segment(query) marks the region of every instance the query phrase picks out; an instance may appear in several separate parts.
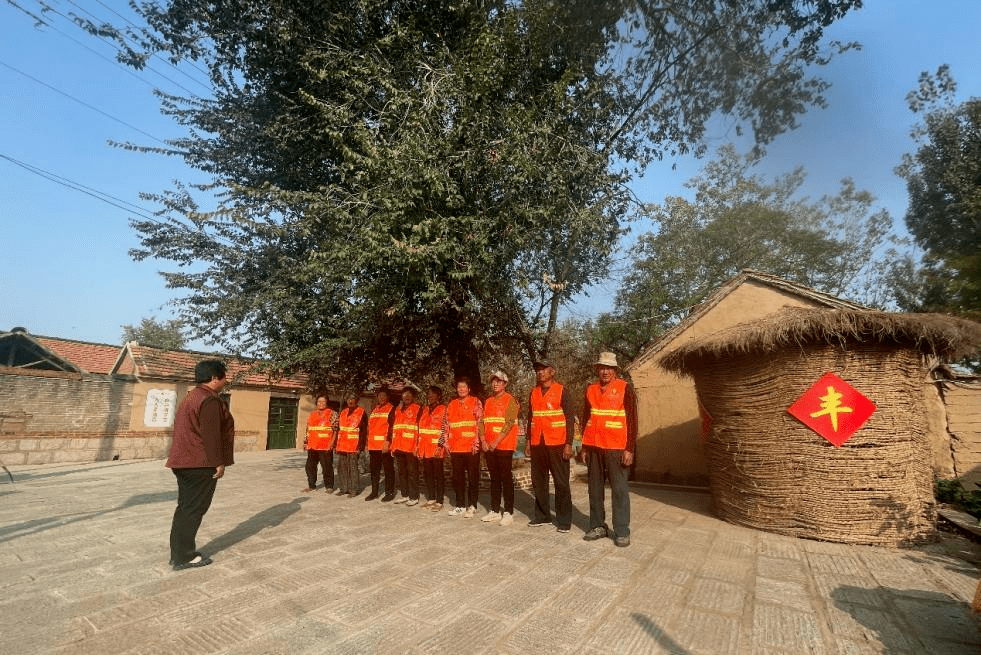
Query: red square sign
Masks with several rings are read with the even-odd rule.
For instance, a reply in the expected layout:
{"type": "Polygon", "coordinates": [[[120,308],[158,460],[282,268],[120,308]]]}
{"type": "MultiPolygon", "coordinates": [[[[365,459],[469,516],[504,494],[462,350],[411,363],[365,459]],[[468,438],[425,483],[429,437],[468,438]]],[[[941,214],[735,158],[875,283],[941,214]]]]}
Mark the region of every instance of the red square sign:
{"type": "Polygon", "coordinates": [[[837,447],[845,443],[871,416],[877,408],[873,402],[842,379],[829,372],[822,377],[799,398],[787,411],[814,431],[837,447]]]}

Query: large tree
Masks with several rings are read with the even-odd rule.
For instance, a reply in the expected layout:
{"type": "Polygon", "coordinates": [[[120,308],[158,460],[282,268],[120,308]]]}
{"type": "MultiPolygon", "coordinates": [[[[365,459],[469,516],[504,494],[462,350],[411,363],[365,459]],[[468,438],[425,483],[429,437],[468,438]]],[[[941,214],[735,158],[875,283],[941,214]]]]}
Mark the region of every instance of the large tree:
{"type": "Polygon", "coordinates": [[[480,360],[522,350],[528,358],[548,349],[559,305],[606,271],[605,262],[618,240],[631,203],[624,182],[655,159],[702,149],[707,120],[720,112],[751,131],[760,146],[791,126],[808,107],[822,104],[825,84],[808,70],[849,46],[823,43],[823,30],[860,0],[624,0],[620,1],[390,0],[172,0],[137,5],[147,26],[122,29],[80,21],[92,31],[119,40],[127,62],[140,68],[153,53],[206,66],[214,89],[212,98],[163,97],[163,110],[188,128],[188,137],[174,141],[172,151],[212,177],[219,203],[216,211],[202,211],[193,188],[180,187],[152,196],[163,205],[159,221],[133,221],[143,245],[132,254],[202,267],[165,273],[169,286],[186,291],[179,305],[196,333],[231,349],[269,357],[279,365],[358,379],[370,374],[412,375],[448,364],[454,372],[477,375],[480,360]]]}
{"type": "Polygon", "coordinates": [[[127,324],[122,326],[122,339],[123,343],[134,341],[147,345],[170,350],[181,350],[186,346],[186,340],[181,321],[177,320],[170,320],[162,321],[152,317],[144,317],[138,326],[127,324]]]}
{"type": "Polygon", "coordinates": [[[918,87],[906,97],[912,112],[922,114],[922,121],[911,131],[918,148],[915,153],[905,155],[896,172],[906,179],[909,197],[905,221],[918,246],[923,250],[922,266],[917,269],[914,262],[903,262],[904,275],[896,276],[908,284],[896,286],[907,292],[901,298],[906,309],[946,311],[981,319],[981,98],[973,98],[960,103],[954,103],[956,85],[947,66],[941,66],[934,75],[922,73],[918,87]]]}
{"type": "Polygon", "coordinates": [[[676,323],[722,283],[745,269],[754,269],[787,278],[829,293],[874,305],[884,300],[874,294],[880,285],[868,283],[884,274],[878,255],[888,243],[892,222],[887,210],[874,208],[875,198],[845,178],[838,192],[815,201],[801,197],[800,190],[806,175],[801,168],[770,181],[751,173],[753,157],[740,157],[732,146],[723,146],[717,159],[707,164],[702,174],[685,184],[693,191],[693,198],[668,197],[663,204],[649,206],[647,216],[657,229],[641,235],[632,250],[632,266],[621,282],[614,313],[600,316],[595,325],[599,338],[628,359],[636,356],[645,343],[676,323]]]}

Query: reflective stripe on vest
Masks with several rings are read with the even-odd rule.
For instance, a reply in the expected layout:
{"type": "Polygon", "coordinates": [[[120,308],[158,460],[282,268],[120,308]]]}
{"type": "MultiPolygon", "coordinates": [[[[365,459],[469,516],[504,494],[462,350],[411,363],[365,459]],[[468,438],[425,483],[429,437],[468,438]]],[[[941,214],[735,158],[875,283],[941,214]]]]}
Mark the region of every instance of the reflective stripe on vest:
{"type": "MultiPolygon", "coordinates": [[[[489,444],[498,437],[506,421],[505,416],[508,405],[515,399],[505,391],[500,397],[491,396],[485,402],[485,414],[483,419],[485,430],[484,440],[489,444]]],[[[515,450],[517,443],[517,421],[513,425],[497,447],[497,451],[515,450]]]]}
{"type": "Polygon", "coordinates": [[[396,410],[393,432],[392,450],[404,452],[413,452],[415,448],[417,435],[417,426],[416,421],[419,415],[419,404],[413,403],[403,410],[401,404],[396,410]]]}
{"type": "Polygon", "coordinates": [[[389,425],[389,414],[392,408],[390,403],[373,408],[368,420],[368,439],[367,450],[382,451],[387,440],[389,425]]]}
{"type": "Polygon", "coordinates": [[[448,441],[447,446],[451,452],[463,452],[470,453],[476,438],[476,430],[477,424],[473,409],[479,401],[471,395],[463,399],[457,398],[451,401],[447,408],[447,420],[449,427],[448,441]]]}
{"type": "Polygon", "coordinates": [[[595,446],[606,449],[625,449],[627,444],[627,424],[624,406],[625,394],[627,386],[625,380],[615,379],[602,392],[598,383],[591,384],[587,390],[587,399],[590,405],[590,417],[583,431],[583,446],[595,446]]]}
{"type": "Polygon", "coordinates": [[[549,446],[562,445],[566,440],[566,423],[564,411],[561,406],[563,386],[554,382],[543,395],[540,385],[535,387],[530,396],[532,419],[530,430],[531,445],[540,445],[544,436],[544,443],[549,446]]]}
{"type": "Polygon", "coordinates": [[[329,409],[322,410],[315,410],[309,415],[307,425],[307,447],[312,450],[326,450],[330,448],[333,435],[333,412],[329,409]]]}
{"type": "Polygon", "coordinates": [[[337,452],[353,453],[357,452],[359,437],[359,428],[364,412],[363,408],[357,406],[352,412],[349,408],[345,408],[340,415],[338,441],[336,447],[337,452]]]}
{"type": "Polygon", "coordinates": [[[435,409],[431,412],[429,407],[424,408],[420,416],[418,427],[419,437],[419,457],[428,458],[435,457],[440,435],[442,423],[446,408],[444,405],[437,405],[435,409]]]}

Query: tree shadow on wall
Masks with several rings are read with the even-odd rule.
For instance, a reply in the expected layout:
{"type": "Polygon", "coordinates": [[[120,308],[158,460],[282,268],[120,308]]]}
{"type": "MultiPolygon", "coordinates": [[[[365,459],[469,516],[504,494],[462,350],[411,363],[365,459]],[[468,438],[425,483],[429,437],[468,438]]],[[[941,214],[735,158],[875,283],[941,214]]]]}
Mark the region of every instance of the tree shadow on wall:
{"type": "Polygon", "coordinates": [[[265,529],[277,526],[301,509],[301,504],[307,501],[310,497],[294,498],[290,503],[283,503],[269,507],[240,523],[229,531],[222,535],[213,539],[205,545],[200,547],[200,551],[211,555],[231,547],[257,534],[265,529]]]}
{"type": "Polygon", "coordinates": [[[879,587],[870,589],[845,585],[832,590],[831,597],[836,608],[848,614],[858,625],[864,642],[879,642],[886,653],[903,652],[930,653],[939,652],[973,654],[981,652],[981,618],[972,613],[969,605],[945,594],[915,589],[898,589],[879,587]]]}

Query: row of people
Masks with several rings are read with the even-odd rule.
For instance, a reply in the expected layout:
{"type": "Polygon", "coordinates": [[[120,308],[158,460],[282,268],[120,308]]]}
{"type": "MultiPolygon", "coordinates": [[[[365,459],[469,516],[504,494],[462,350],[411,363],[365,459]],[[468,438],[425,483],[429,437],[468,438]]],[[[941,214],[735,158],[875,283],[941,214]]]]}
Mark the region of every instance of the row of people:
{"type": "MultiPolygon", "coordinates": [[[[420,496],[419,471],[421,466],[428,501],[421,507],[438,512],[443,508],[445,457],[450,456],[455,504],[449,516],[473,517],[477,511],[480,453],[484,456],[491,480],[491,506],[482,520],[509,526],[513,521],[514,504],[513,457],[516,447],[521,404],[506,390],[510,379],[500,370],[491,375],[491,393],[483,403],[471,394],[470,380],[464,377],[456,381],[456,397],[444,405],[440,387],[428,388],[425,407],[416,402],[416,389],[406,386],[397,407],[390,402],[388,391],[380,388],[370,412],[359,406],[355,395],[347,396],[345,408],[338,413],[328,408],[328,398],[321,396],[307,422],[307,493],[316,489],[318,467],[323,470],[326,492],[353,497],[362,493],[358,461],[361,452],[368,451],[371,491],[364,499],[418,505],[420,496]],[[333,453],[338,457],[338,486],[334,489],[333,453]],[[381,497],[381,475],[384,470],[385,490],[381,497]]],[[[583,539],[590,541],[610,536],[618,546],[629,546],[629,499],[627,477],[633,461],[637,430],[636,400],[631,386],[620,378],[615,354],[602,352],[594,367],[598,379],[585,392],[582,445],[588,469],[589,527],[583,539]],[[613,531],[607,526],[605,512],[605,482],[612,490],[613,531]]],[[[572,521],[570,471],[575,417],[567,388],[555,380],[556,369],[550,361],[535,361],[536,385],[528,397],[526,456],[530,458],[535,507],[529,526],[552,524],[549,499],[549,478],[555,488],[555,522],[558,532],[570,532],[572,521]]]]}

